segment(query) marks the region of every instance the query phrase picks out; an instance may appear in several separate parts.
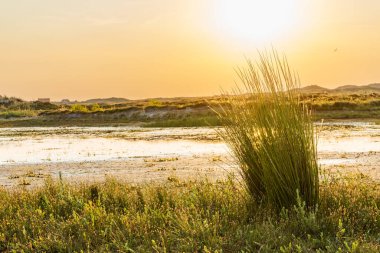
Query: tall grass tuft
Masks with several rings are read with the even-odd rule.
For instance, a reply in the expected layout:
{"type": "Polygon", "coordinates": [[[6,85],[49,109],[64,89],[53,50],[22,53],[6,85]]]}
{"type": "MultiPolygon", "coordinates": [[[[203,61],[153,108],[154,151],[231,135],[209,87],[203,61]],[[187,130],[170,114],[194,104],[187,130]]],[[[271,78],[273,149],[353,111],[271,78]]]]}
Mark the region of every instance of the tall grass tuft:
{"type": "Polygon", "coordinates": [[[296,205],[299,197],[304,201],[308,207],[313,207],[317,204],[319,191],[318,167],[316,149],[316,135],[314,131],[310,110],[306,106],[301,105],[297,91],[299,84],[298,78],[291,70],[285,57],[280,57],[274,50],[273,52],[259,54],[259,60],[255,62],[247,59],[247,67],[237,69],[237,73],[242,85],[234,90],[232,94],[225,94],[223,106],[218,110],[219,118],[225,126],[224,130],[220,131],[220,135],[230,147],[240,166],[244,185],[255,201],[268,204],[278,210],[296,205]]]}

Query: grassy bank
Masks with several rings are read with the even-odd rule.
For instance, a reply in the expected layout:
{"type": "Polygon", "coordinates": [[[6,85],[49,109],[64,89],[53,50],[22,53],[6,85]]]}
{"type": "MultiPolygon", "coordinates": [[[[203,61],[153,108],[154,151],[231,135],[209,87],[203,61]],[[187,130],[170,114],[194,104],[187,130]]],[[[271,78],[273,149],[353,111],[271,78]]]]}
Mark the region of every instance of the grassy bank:
{"type": "MultiPolygon", "coordinates": [[[[190,115],[192,116],[180,117],[175,119],[171,118],[155,119],[133,120],[125,118],[93,118],[89,117],[68,119],[48,117],[42,117],[24,118],[8,120],[0,120],[0,127],[55,127],[86,126],[123,126],[127,125],[149,127],[198,127],[219,126],[223,125],[217,115],[190,115]]],[[[319,121],[323,119],[326,121],[331,120],[361,120],[379,122],[380,112],[367,112],[345,111],[329,111],[325,112],[321,112],[315,113],[314,118],[315,121],[319,121]]]]}
{"type": "Polygon", "coordinates": [[[158,120],[144,124],[143,126],[146,127],[198,127],[217,126],[221,126],[222,124],[219,118],[215,115],[212,115],[208,116],[192,116],[184,118],[176,119],[158,120]]]}
{"type": "Polygon", "coordinates": [[[299,203],[289,210],[284,210],[278,216],[264,206],[253,206],[245,192],[232,181],[220,182],[213,184],[206,182],[179,182],[171,178],[165,185],[135,187],[111,180],[101,184],[74,186],[59,182],[47,182],[45,187],[33,190],[0,190],[0,251],[29,252],[78,252],[82,251],[113,252],[297,252],[380,252],[380,185],[360,176],[328,181],[321,185],[321,196],[316,212],[307,212],[303,203],[299,203]]]}
{"type": "Polygon", "coordinates": [[[125,119],[121,119],[103,118],[103,119],[87,117],[80,118],[66,118],[68,119],[60,118],[49,117],[41,116],[43,117],[26,118],[7,120],[0,120],[0,127],[60,127],[83,126],[109,126],[132,125],[136,124],[140,125],[144,123],[138,122],[125,119]]]}
{"type": "MultiPolygon", "coordinates": [[[[133,124],[144,125],[150,127],[184,127],[207,126],[218,126],[221,124],[214,112],[209,106],[217,109],[224,102],[221,96],[216,97],[178,98],[155,100],[141,100],[131,101],[119,104],[75,104],[71,105],[42,103],[34,102],[16,102],[10,106],[0,105],[0,127],[56,126],[103,126],[133,124]]],[[[301,102],[305,104],[314,111],[315,119],[376,119],[380,118],[380,94],[302,94],[300,98],[301,102]]]]}

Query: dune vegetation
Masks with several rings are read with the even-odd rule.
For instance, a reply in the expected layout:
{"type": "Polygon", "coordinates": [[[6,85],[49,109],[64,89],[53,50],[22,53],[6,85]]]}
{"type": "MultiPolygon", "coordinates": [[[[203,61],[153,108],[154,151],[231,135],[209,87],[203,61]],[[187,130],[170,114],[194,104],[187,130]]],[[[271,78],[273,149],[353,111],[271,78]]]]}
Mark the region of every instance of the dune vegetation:
{"type": "MultiPolygon", "coordinates": [[[[218,126],[223,125],[216,113],[210,107],[214,108],[223,105],[225,97],[221,96],[212,97],[176,98],[169,98],[134,100],[125,101],[120,103],[81,103],[77,102],[65,103],[53,103],[27,102],[20,99],[3,97],[0,102],[0,127],[39,126],[72,126],[115,125],[128,124],[152,127],[182,127],[205,126],[218,126]]],[[[361,120],[376,119],[380,117],[380,93],[311,93],[301,92],[300,101],[314,111],[314,120],[326,119],[352,119],[361,120]]]]}

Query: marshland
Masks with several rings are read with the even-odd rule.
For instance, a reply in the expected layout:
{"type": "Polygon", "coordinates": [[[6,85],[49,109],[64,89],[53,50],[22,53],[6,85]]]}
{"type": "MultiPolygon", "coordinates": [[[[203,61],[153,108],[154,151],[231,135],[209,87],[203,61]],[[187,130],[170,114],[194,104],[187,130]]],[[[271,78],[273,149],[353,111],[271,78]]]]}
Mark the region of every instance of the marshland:
{"type": "Polygon", "coordinates": [[[380,129],[379,20],[380,4],[375,1],[228,0],[94,1],[21,0],[0,2],[0,21],[2,33],[0,50],[0,252],[202,252],[206,253],[239,252],[380,252],[380,129]]]}
{"type": "MultiPolygon", "coordinates": [[[[124,115],[123,125],[117,117],[110,117],[107,122],[87,126],[95,113],[110,113],[99,105],[76,105],[68,106],[45,104],[46,110],[24,115],[17,114],[3,118],[3,125],[16,125],[0,128],[0,167],[1,173],[0,250],[8,251],[78,252],[82,251],[141,252],[257,252],[375,252],[379,251],[380,227],[380,126],[375,118],[367,117],[346,119],[330,118],[325,121],[314,116],[316,105],[300,100],[300,91],[294,88],[297,84],[285,61],[275,52],[261,56],[256,68],[249,60],[247,68],[239,69],[238,74],[247,91],[220,96],[218,103],[208,102],[202,116],[183,106],[176,106],[167,113],[167,107],[156,101],[154,106],[163,108],[153,110],[144,106],[139,117],[134,114],[124,115]],[[76,120],[60,126],[44,125],[46,118],[58,115],[73,115],[76,120]],[[177,126],[171,122],[176,119],[182,125],[188,117],[212,117],[214,121],[197,121],[197,126],[177,126]],[[35,122],[41,126],[20,126],[18,122],[35,122]],[[43,117],[43,121],[31,121],[43,117]]],[[[371,94],[369,101],[352,106],[353,102],[345,102],[342,111],[358,107],[377,113],[376,95],[371,94]]],[[[362,98],[353,94],[339,97],[345,99],[362,98]]],[[[339,102],[329,100],[329,104],[333,107],[339,102]]],[[[29,104],[20,100],[15,103],[29,104]]]]}

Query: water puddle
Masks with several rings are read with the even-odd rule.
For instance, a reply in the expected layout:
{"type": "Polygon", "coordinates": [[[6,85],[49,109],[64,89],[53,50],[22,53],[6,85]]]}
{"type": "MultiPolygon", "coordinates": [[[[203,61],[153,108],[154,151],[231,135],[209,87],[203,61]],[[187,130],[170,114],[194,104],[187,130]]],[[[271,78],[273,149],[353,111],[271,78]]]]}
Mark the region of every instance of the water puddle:
{"type": "MultiPolygon", "coordinates": [[[[228,156],[228,148],[218,137],[214,128],[156,128],[150,129],[135,127],[52,127],[45,128],[38,127],[30,128],[6,128],[0,129],[0,165],[31,164],[60,163],[130,160],[139,157],[171,157],[212,156],[228,156]]],[[[321,165],[356,164],[358,157],[351,154],[362,153],[373,153],[380,152],[380,126],[365,122],[344,122],[316,124],[320,131],[318,143],[318,153],[321,165]]]]}

